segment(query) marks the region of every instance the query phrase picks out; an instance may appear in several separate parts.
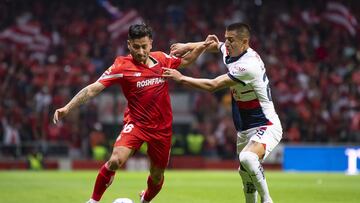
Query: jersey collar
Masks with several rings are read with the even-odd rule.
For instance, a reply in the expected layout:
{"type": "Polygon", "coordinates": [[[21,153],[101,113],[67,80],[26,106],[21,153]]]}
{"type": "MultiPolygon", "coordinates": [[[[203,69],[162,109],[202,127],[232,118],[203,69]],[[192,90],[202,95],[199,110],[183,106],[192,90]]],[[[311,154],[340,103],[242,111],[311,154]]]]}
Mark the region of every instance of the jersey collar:
{"type": "Polygon", "coordinates": [[[240,54],[241,55],[234,57],[230,57],[228,54],[225,58],[226,65],[227,64],[229,64],[234,62],[240,59],[243,55],[247,53],[247,50],[246,50],[244,51],[240,54]]]}
{"type": "Polygon", "coordinates": [[[158,62],[155,58],[150,55],[149,56],[150,60],[152,60],[154,64],[151,66],[148,67],[150,68],[155,67],[158,63],[158,62]]]}

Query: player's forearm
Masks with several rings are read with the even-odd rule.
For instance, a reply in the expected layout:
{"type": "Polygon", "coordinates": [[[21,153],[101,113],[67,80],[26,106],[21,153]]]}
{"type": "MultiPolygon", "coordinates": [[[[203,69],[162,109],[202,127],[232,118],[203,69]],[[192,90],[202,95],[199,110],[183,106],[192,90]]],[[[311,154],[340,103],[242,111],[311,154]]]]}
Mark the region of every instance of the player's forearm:
{"type": "Polygon", "coordinates": [[[190,42],[186,43],[186,48],[187,46],[188,51],[192,51],[193,50],[197,47],[202,45],[204,42],[205,41],[202,41],[198,42],[190,42]]]}
{"type": "Polygon", "coordinates": [[[206,47],[202,41],[201,43],[197,43],[199,44],[190,52],[182,58],[182,67],[187,66],[191,64],[205,51],[206,47]]]}
{"type": "Polygon", "coordinates": [[[179,80],[178,82],[179,82],[184,85],[199,89],[208,91],[213,92],[219,89],[219,87],[217,87],[216,83],[212,82],[214,81],[210,79],[194,78],[186,76],[182,76],[179,80]]]}
{"type": "MultiPolygon", "coordinates": [[[[205,41],[200,41],[202,42],[192,42],[186,43],[187,51],[191,51],[198,47],[202,45],[205,41]]],[[[216,42],[214,42],[208,46],[205,50],[205,52],[218,52],[218,43],[216,42]]]]}
{"type": "Polygon", "coordinates": [[[96,88],[95,89],[94,84],[91,84],[84,88],[74,96],[71,100],[66,106],[66,107],[69,111],[85,103],[90,99],[98,94],[101,90],[102,89],[96,88]]]}

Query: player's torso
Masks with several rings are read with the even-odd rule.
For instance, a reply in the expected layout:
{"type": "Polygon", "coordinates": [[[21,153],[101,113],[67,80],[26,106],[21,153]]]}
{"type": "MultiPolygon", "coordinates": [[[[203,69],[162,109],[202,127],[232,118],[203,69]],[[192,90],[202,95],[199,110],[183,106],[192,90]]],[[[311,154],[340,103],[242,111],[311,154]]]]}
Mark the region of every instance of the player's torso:
{"type": "Polygon", "coordinates": [[[249,53],[248,53],[241,57],[237,60],[227,64],[224,55],[224,62],[230,73],[235,71],[240,72],[245,70],[240,66],[245,62],[241,60],[250,60],[249,58],[255,55],[259,59],[251,61],[255,63],[252,67],[251,73],[249,76],[247,83],[241,82],[234,86],[230,87],[230,91],[232,96],[233,103],[232,101],[234,122],[236,126],[236,128],[240,131],[259,126],[274,123],[278,123],[280,122],[276,113],[273,105],[269,83],[269,81],[266,75],[266,70],[263,62],[256,52],[250,49],[249,53]]]}
{"type": "MultiPolygon", "coordinates": [[[[156,61],[154,65],[150,66],[151,67],[141,64],[137,64],[130,60],[123,64],[122,68],[123,78],[121,82],[121,86],[125,95],[128,99],[131,97],[136,97],[140,98],[145,99],[149,97],[154,97],[165,89],[167,88],[167,84],[166,80],[162,76],[162,65],[160,62],[156,61]]],[[[156,60],[155,58],[152,59],[156,60]]]]}
{"type": "Polygon", "coordinates": [[[135,122],[140,126],[153,129],[168,128],[172,121],[172,113],[169,94],[168,91],[168,82],[161,76],[163,71],[164,64],[153,55],[152,59],[155,63],[151,66],[135,63],[130,59],[125,60],[125,62],[122,66],[122,72],[123,76],[120,84],[123,92],[128,101],[128,119],[135,122]]]}

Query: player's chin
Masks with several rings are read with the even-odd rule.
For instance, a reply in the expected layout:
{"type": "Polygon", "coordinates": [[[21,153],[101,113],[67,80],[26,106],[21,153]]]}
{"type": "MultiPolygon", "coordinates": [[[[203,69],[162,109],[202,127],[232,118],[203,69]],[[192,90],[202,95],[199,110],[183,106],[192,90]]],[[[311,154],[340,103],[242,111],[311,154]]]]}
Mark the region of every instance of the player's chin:
{"type": "Polygon", "coordinates": [[[146,61],[147,57],[146,55],[138,55],[137,54],[136,59],[138,62],[142,62],[146,61]]]}

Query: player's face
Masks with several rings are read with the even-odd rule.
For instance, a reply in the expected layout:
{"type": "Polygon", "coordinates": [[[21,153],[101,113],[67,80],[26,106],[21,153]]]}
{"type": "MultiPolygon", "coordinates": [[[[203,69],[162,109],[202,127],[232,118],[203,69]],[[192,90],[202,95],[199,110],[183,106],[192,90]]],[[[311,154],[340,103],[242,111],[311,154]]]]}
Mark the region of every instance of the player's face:
{"type": "Polygon", "coordinates": [[[248,40],[246,39],[241,39],[237,33],[236,31],[226,31],[225,34],[225,46],[228,52],[229,56],[234,57],[238,56],[243,52],[245,47],[248,40]]]}
{"type": "Polygon", "coordinates": [[[138,62],[143,63],[145,64],[149,56],[150,52],[152,48],[152,39],[146,36],[147,37],[140,38],[138,39],[128,40],[128,48],[133,58],[138,62]]]}

